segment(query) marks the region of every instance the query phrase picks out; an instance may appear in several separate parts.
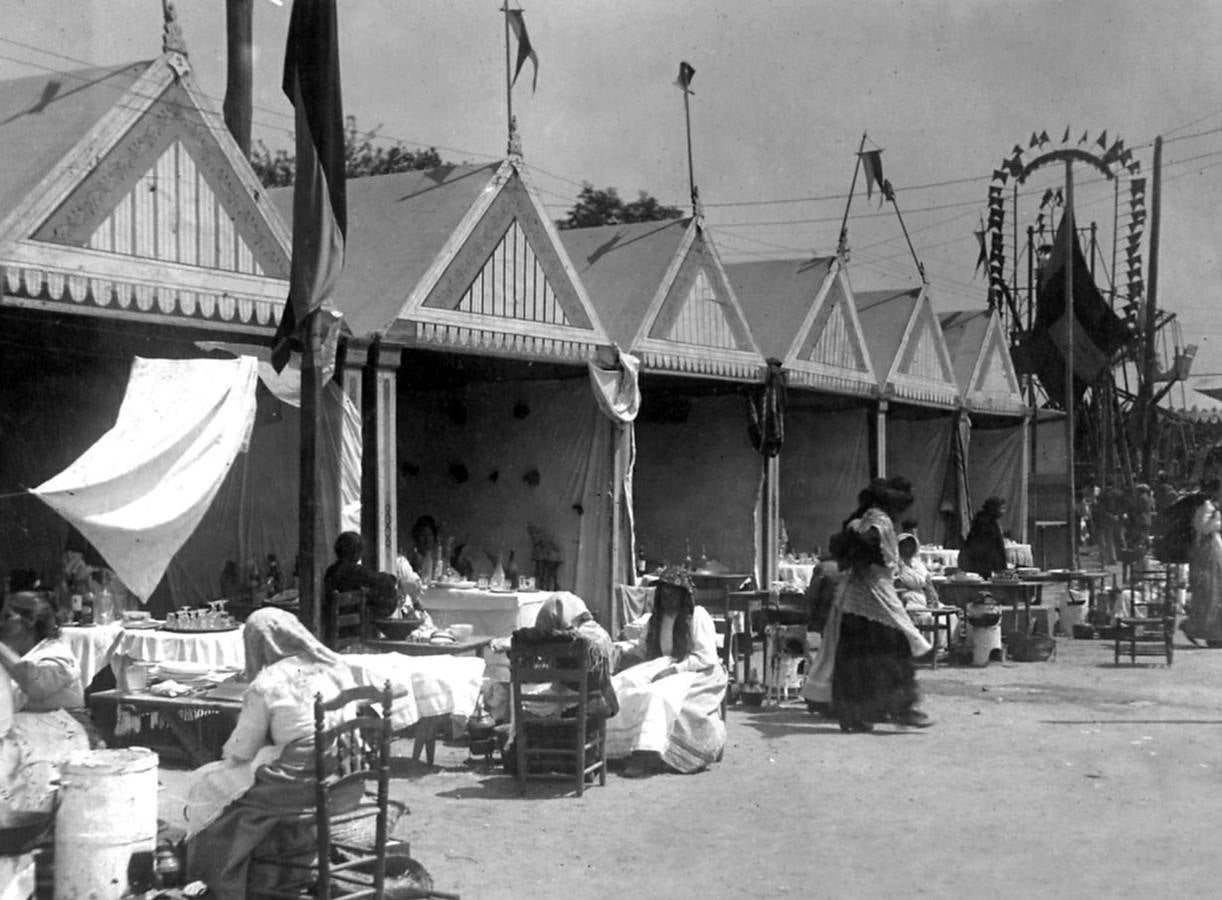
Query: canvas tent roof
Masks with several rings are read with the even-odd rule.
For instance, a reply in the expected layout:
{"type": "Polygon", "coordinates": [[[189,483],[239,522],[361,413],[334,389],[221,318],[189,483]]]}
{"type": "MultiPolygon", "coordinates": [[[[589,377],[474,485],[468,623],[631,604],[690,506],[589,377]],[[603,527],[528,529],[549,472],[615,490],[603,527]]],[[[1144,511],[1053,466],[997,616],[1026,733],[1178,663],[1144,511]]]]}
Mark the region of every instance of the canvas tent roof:
{"type": "Polygon", "coordinates": [[[835,257],[800,260],[772,260],[729,264],[726,269],[756,339],[767,357],[782,360],[790,386],[807,387],[841,394],[874,395],[878,388],[845,269],[835,257]]]}
{"type": "Polygon", "coordinates": [[[273,330],[285,297],[291,238],[211,102],[196,86],[187,57],[171,50],[150,62],[0,82],[0,260],[4,304],[98,316],[188,325],[260,335],[273,330]]]}
{"type": "Polygon", "coordinates": [[[859,292],[854,297],[860,321],[884,397],[911,404],[953,408],[959,404],[959,391],[943,335],[924,288],[859,292]]]}
{"type": "Polygon", "coordinates": [[[988,310],[943,313],[939,318],[965,408],[977,412],[1023,415],[1026,409],[1013,363],[996,313],[988,310]]]}
{"type": "MultiPolygon", "coordinates": [[[[452,166],[348,180],[348,225],[345,267],[331,300],[355,336],[380,335],[402,345],[526,357],[586,359],[609,340],[519,159],[495,164],[452,166]]],[[[283,215],[292,221],[292,188],[279,188],[269,192],[283,215]]]]}
{"type": "Polygon", "coordinates": [[[697,219],[691,218],[563,230],[559,234],[614,342],[640,357],[645,369],[735,380],[757,380],[765,363],[750,332],[747,321],[708,233],[697,219]]]}

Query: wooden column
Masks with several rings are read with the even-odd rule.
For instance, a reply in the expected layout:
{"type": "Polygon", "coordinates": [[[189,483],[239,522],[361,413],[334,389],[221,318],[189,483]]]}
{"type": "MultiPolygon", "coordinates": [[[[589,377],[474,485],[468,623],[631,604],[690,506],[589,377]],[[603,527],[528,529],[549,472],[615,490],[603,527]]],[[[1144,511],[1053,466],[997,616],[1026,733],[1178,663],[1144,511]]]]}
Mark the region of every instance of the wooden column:
{"type": "Polygon", "coordinates": [[[766,589],[777,579],[777,565],[780,552],[779,544],[780,520],[779,497],[780,455],[764,459],[764,487],[763,508],[761,520],[761,552],[762,556],[759,575],[761,588],[766,589]]]}
{"type": "Polygon", "coordinates": [[[325,530],[319,520],[321,489],[319,475],[319,448],[322,442],[320,410],[322,391],[325,387],[317,363],[322,341],[319,315],[313,312],[306,320],[305,351],[302,355],[301,378],[299,515],[298,580],[302,617],[305,625],[316,635],[322,634],[322,588],[323,572],[330,559],[330,548],[326,546],[325,530]]]}
{"type": "Polygon", "coordinates": [[[878,401],[872,429],[870,433],[873,452],[871,463],[871,477],[887,477],[886,459],[887,453],[886,419],[889,408],[889,403],[886,399],[878,401]]]}
{"type": "Polygon", "coordinates": [[[1020,508],[1016,517],[1011,517],[1011,521],[1018,521],[1021,532],[1018,538],[1019,543],[1029,543],[1035,534],[1033,528],[1029,528],[1029,521],[1031,514],[1031,506],[1029,497],[1031,481],[1031,425],[1034,415],[1025,415],[1022,420],[1021,431],[1020,472],[1020,487],[1019,496],[1020,508]]]}
{"type": "Polygon", "coordinates": [[[362,440],[362,531],[366,549],[365,565],[374,566],[380,571],[392,572],[399,547],[397,528],[397,375],[400,364],[402,348],[377,342],[370,348],[364,370],[361,403],[363,427],[362,440]]]}

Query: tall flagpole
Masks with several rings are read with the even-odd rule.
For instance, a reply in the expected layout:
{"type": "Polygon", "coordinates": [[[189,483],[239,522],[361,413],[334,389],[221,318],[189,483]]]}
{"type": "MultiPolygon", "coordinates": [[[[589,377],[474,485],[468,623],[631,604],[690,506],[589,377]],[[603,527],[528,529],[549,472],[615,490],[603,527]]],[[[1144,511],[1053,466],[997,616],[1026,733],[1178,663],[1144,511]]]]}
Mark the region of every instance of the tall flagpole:
{"type": "Polygon", "coordinates": [[[502,8],[504,19],[505,65],[505,73],[507,104],[507,132],[509,141],[512,145],[515,128],[514,123],[512,99],[511,52],[510,43],[510,33],[508,0],[502,8]]]}
{"type": "Polygon", "coordinates": [[[1075,405],[1074,376],[1075,309],[1074,304],[1074,247],[1076,223],[1074,216],[1073,180],[1072,161],[1066,159],[1065,194],[1066,213],[1070,218],[1069,227],[1064,228],[1065,238],[1064,298],[1067,336],[1065,355],[1065,433],[1067,462],[1066,515],[1069,549],[1067,558],[1070,569],[1077,571],[1077,538],[1075,464],[1075,405]]]}
{"type": "Polygon", "coordinates": [[[692,206],[693,215],[699,215],[699,208],[697,191],[694,179],[694,170],[690,113],[690,100],[691,90],[689,85],[683,85],[682,89],[684,101],[687,157],[689,176],[689,194],[692,206]]]}
{"type": "Polygon", "coordinates": [[[861,158],[867,138],[867,134],[864,130],[856,157],[856,162],[847,199],[838,241],[837,255],[842,258],[847,254],[847,222],[858,176],[861,166],[861,158]]]}

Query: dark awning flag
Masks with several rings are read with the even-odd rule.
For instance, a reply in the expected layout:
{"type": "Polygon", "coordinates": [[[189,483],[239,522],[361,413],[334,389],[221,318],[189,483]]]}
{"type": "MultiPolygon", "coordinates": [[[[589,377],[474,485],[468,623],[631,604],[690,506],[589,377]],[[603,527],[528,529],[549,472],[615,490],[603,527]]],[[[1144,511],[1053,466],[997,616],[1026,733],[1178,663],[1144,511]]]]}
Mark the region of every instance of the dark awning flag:
{"type": "Polygon", "coordinates": [[[510,86],[516,84],[516,80],[527,59],[531,60],[533,68],[532,93],[537,89],[538,60],[525,26],[523,10],[505,9],[509,24],[514,34],[518,44],[518,53],[513,77],[510,86]]]}
{"type": "Polygon", "coordinates": [[[295,0],[291,15],[282,88],[296,110],[296,169],[293,200],[293,240],[289,295],[273,343],[273,363],[279,372],[289,360],[290,344],[309,315],[328,299],[338,280],[344,261],[346,226],[346,204],[344,126],[340,84],[336,0],[295,0]]]}
{"type": "Polygon", "coordinates": [[[1033,330],[1025,338],[1015,360],[1026,373],[1033,373],[1039,378],[1052,403],[1059,406],[1063,402],[1065,385],[1065,354],[1068,347],[1068,330],[1064,285],[1066,228],[1073,232],[1074,395],[1079,396],[1133,336],[1130,326],[1114,313],[1094,282],[1077,237],[1072,209],[1067,208],[1059,226],[1051,257],[1040,279],[1033,330]]]}
{"type": "Polygon", "coordinates": [[[686,92],[690,89],[690,85],[695,72],[694,66],[685,61],[681,61],[679,67],[679,74],[674,84],[686,92]]]}

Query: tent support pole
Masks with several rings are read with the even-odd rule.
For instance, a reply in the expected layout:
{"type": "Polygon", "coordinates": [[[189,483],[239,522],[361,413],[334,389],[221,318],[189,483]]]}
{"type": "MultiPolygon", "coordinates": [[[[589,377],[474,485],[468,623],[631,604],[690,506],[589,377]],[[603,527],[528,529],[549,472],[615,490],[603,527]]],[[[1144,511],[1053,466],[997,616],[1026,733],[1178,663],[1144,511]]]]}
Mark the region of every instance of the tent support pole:
{"type": "Polygon", "coordinates": [[[297,568],[302,611],[306,626],[316,635],[322,635],[322,572],[328,558],[327,548],[319,545],[325,541],[325,532],[319,521],[320,510],[319,456],[321,421],[319,415],[323,385],[320,371],[317,364],[322,342],[322,325],[320,317],[316,311],[308,316],[304,329],[305,344],[302,356],[301,375],[299,536],[297,568]]]}

